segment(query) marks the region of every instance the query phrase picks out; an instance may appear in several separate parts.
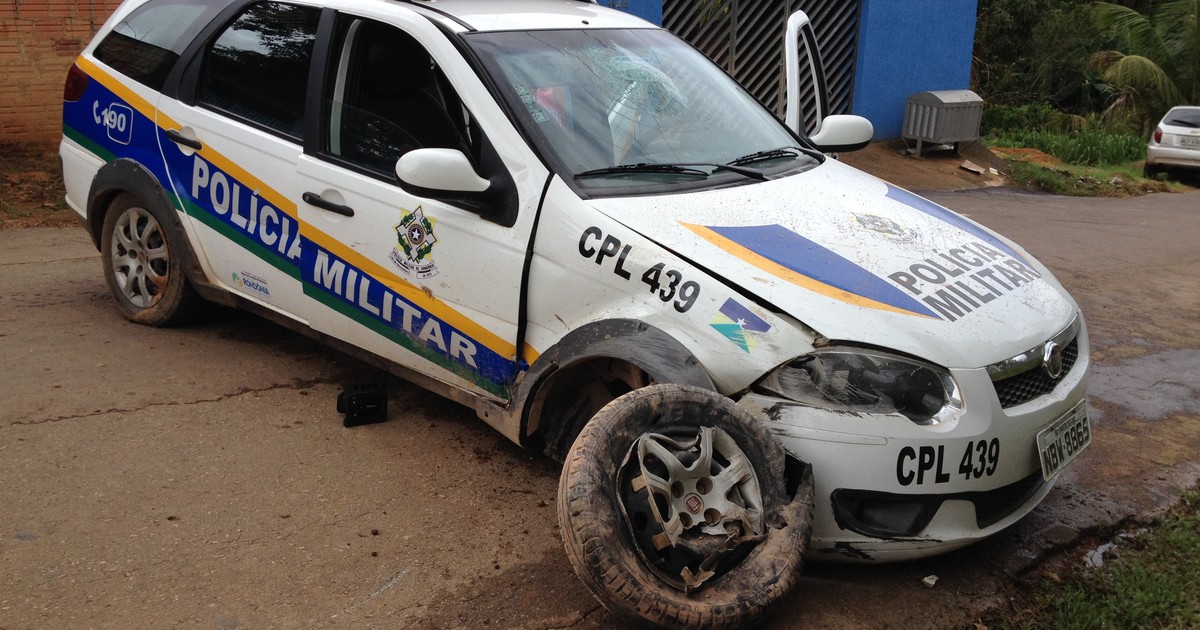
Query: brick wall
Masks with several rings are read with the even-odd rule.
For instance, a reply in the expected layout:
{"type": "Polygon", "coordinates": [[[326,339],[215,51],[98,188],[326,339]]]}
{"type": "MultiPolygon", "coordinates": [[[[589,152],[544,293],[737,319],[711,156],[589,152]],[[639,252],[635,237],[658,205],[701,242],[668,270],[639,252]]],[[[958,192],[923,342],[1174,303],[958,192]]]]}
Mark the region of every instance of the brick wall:
{"type": "Polygon", "coordinates": [[[0,7],[0,144],[27,144],[52,146],[61,135],[62,90],[67,71],[78,54],[118,4],[118,0],[5,0],[0,7]]]}

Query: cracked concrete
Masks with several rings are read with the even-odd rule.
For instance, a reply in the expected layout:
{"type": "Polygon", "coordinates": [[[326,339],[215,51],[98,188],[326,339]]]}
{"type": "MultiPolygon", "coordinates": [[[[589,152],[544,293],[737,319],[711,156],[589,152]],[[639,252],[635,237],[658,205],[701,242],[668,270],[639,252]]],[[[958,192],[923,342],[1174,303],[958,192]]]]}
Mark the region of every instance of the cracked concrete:
{"type": "MultiPolygon", "coordinates": [[[[252,316],[221,310],[187,329],[156,330],[125,323],[109,300],[95,250],[78,228],[1,231],[0,242],[0,628],[141,627],[565,628],[619,628],[572,574],[558,538],[555,513],[558,467],[514,447],[462,407],[390,379],[390,422],[345,430],[333,405],[341,383],[376,375],[364,365],[252,316]]],[[[1085,543],[1151,517],[1200,479],[1196,394],[1200,376],[1200,330],[1192,320],[1200,308],[1200,196],[1159,195],[1133,200],[1076,200],[1000,192],[939,194],[934,199],[1010,236],[1048,264],[1082,304],[1092,335],[1096,365],[1092,383],[1093,444],[1066,472],[1043,506],[1005,533],[965,550],[930,560],[877,567],[809,564],[798,588],[785,599],[768,627],[967,627],[985,610],[1003,610],[1012,603],[1006,591],[1051,558],[1083,562],[1085,543]],[[920,584],[927,575],[940,576],[935,589],[920,584]]]]}
{"type": "Polygon", "coordinates": [[[106,415],[135,413],[156,407],[172,407],[222,402],[230,399],[249,394],[254,394],[283,389],[294,390],[303,390],[316,384],[314,381],[307,384],[293,384],[289,385],[279,384],[253,388],[243,387],[232,393],[212,398],[201,398],[189,400],[162,402],[151,402],[137,408],[112,408],[83,414],[27,420],[13,420],[8,424],[15,425],[35,425],[48,423],[87,419],[106,415]]]}

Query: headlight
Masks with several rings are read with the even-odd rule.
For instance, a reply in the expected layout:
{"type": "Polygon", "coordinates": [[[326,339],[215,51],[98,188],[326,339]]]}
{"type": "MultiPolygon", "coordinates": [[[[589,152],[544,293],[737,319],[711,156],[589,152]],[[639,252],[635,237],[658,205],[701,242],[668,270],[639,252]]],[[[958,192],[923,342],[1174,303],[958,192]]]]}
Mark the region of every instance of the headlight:
{"type": "Polygon", "coordinates": [[[770,373],[755,386],[757,390],[811,406],[876,415],[902,415],[918,425],[938,424],[955,416],[963,407],[956,382],[946,370],[923,362],[875,351],[846,348],[830,348],[816,351],[796,359],[770,373]]]}

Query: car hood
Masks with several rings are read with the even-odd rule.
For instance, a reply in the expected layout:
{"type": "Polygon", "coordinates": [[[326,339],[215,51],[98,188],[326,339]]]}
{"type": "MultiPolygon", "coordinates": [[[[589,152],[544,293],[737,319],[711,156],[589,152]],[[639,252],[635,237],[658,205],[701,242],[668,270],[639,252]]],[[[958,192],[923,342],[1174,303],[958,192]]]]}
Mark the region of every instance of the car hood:
{"type": "Polygon", "coordinates": [[[767,308],[790,315],[831,341],[852,342],[897,350],[952,368],[979,368],[1034,348],[1070,324],[1079,309],[1046,268],[1018,246],[978,224],[932,202],[830,159],[816,169],[771,181],[680,195],[592,200],[599,211],[755,297],[767,308]]]}

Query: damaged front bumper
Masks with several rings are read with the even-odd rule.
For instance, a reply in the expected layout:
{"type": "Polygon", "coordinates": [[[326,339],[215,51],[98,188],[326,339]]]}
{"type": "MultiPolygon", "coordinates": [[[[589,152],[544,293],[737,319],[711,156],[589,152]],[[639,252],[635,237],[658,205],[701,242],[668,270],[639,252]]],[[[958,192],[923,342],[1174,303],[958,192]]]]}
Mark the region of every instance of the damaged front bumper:
{"type": "Polygon", "coordinates": [[[1056,457],[1048,442],[1063,426],[1078,424],[1081,432],[1088,430],[1085,396],[1089,355],[1085,328],[1077,327],[1068,367],[1045,391],[1029,387],[1027,396],[1012,397],[1012,374],[984,368],[951,371],[964,400],[961,413],[950,421],[924,426],[901,417],[832,410],[761,393],[749,393],[738,402],[760,414],[788,452],[812,465],[816,490],[811,559],[846,561],[896,561],[927,557],[960,548],[1001,531],[1032,511],[1051,490],[1063,465],[1086,446],[1086,441],[1073,442],[1067,457],[1056,457]]]}

